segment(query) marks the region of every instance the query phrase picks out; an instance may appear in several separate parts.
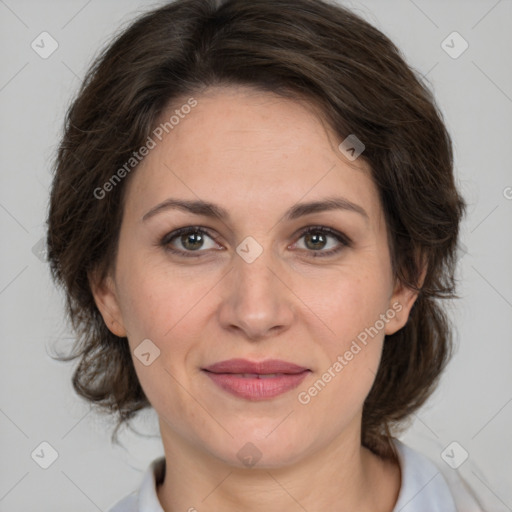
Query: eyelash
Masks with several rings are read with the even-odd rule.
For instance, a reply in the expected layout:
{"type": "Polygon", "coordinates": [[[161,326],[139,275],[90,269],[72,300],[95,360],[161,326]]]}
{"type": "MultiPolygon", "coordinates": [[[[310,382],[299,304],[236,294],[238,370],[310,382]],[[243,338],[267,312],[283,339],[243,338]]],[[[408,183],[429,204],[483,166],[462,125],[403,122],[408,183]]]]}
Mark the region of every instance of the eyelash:
{"type": "MultiPolygon", "coordinates": [[[[183,251],[172,248],[170,244],[175,239],[183,235],[190,234],[199,234],[207,236],[217,243],[215,237],[207,230],[199,226],[190,226],[181,228],[167,234],[161,239],[160,244],[165,250],[177,255],[187,257],[200,257],[202,252],[207,252],[202,250],[192,251],[183,251]]],[[[336,239],[341,245],[336,248],[325,251],[320,250],[316,251],[306,249],[306,252],[314,253],[312,257],[327,257],[332,256],[340,252],[344,248],[352,246],[352,242],[349,237],[333,229],[323,226],[309,226],[300,232],[298,238],[299,239],[310,233],[319,233],[330,236],[336,239]]]]}

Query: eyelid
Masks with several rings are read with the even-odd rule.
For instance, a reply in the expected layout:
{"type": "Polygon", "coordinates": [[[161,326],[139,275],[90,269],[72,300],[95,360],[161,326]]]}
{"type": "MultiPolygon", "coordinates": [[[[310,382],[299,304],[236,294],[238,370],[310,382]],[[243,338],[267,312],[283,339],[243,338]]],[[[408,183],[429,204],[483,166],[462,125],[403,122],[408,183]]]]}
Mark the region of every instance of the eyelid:
{"type": "Polygon", "coordinates": [[[306,227],[299,230],[295,236],[299,236],[301,237],[310,232],[322,232],[327,234],[331,236],[348,245],[352,245],[352,240],[344,233],[338,230],[325,225],[311,225],[306,227]]]}
{"type": "Polygon", "coordinates": [[[170,241],[184,234],[191,233],[200,233],[209,236],[212,240],[217,241],[217,237],[211,233],[210,229],[200,226],[196,226],[192,225],[176,229],[166,234],[161,240],[161,245],[166,245],[170,243],[170,241]]]}

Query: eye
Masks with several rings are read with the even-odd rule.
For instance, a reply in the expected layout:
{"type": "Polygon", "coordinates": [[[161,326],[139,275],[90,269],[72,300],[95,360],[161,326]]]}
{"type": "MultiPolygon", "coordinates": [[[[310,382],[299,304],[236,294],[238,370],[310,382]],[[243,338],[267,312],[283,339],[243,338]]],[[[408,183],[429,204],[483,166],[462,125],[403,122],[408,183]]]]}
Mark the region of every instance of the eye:
{"type": "Polygon", "coordinates": [[[164,236],[160,243],[167,250],[175,254],[190,257],[200,256],[200,254],[190,254],[195,252],[199,253],[205,250],[217,248],[218,246],[211,235],[204,229],[196,226],[195,226],[188,226],[190,227],[181,228],[164,236]]]}
{"type": "MultiPolygon", "coordinates": [[[[174,231],[164,236],[160,243],[167,251],[180,256],[191,257],[199,257],[203,253],[210,249],[219,249],[219,245],[208,231],[198,226],[188,226],[174,231]]],[[[304,239],[304,245],[302,248],[298,241],[290,247],[300,249],[310,253],[312,257],[326,257],[336,254],[346,247],[350,247],[352,244],[351,240],[345,235],[333,229],[323,226],[309,226],[299,234],[299,240],[304,239]]]]}
{"type": "Polygon", "coordinates": [[[324,257],[336,254],[346,247],[351,247],[351,240],[345,235],[337,231],[327,227],[321,226],[310,226],[301,232],[300,239],[304,239],[304,244],[306,252],[311,252],[313,257],[324,257]],[[330,238],[332,242],[328,242],[330,238]]]}

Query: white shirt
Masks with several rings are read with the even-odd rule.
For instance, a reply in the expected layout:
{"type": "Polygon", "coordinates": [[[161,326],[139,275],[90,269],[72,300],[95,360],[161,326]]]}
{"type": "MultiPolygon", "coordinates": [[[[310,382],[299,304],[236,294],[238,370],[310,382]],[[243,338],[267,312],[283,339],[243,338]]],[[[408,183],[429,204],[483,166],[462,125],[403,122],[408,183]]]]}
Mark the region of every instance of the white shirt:
{"type": "MultiPolygon", "coordinates": [[[[401,471],[401,486],[397,502],[392,512],[483,512],[477,503],[464,488],[461,481],[455,474],[446,478],[439,469],[427,458],[398,440],[394,439],[398,454],[399,463],[401,471]]],[[[153,461],[145,472],[139,489],[128,495],[107,511],[109,512],[164,512],[156,494],[156,486],[163,481],[165,465],[165,458],[161,457],[153,461]]]]}

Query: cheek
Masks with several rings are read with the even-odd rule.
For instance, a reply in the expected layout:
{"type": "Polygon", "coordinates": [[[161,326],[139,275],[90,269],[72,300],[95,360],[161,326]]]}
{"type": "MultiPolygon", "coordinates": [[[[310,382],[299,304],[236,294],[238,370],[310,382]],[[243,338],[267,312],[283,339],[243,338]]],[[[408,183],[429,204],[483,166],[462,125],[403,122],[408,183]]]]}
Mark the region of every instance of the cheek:
{"type": "Polygon", "coordinates": [[[303,403],[310,399],[315,401],[315,407],[336,409],[343,418],[348,410],[355,414],[360,408],[372,386],[380,361],[385,333],[386,321],[390,321],[394,315],[388,313],[391,284],[390,272],[385,262],[375,260],[363,268],[362,262],[347,265],[330,275],[316,280],[317,287],[303,287],[301,298],[308,303],[318,316],[317,327],[327,335],[320,337],[312,335],[319,345],[324,357],[318,371],[317,379],[309,389],[304,389],[303,403]]]}
{"type": "MultiPolygon", "coordinates": [[[[346,426],[350,420],[357,417],[372,386],[379,366],[385,332],[385,323],[380,316],[386,314],[388,289],[383,278],[379,280],[373,272],[363,276],[347,270],[346,274],[338,279],[327,282],[316,290],[323,292],[316,295],[315,311],[320,319],[317,326],[327,324],[329,335],[314,338],[323,356],[314,378],[309,382],[307,387],[301,387],[298,401],[304,408],[312,429],[321,424],[327,415],[330,419],[330,425],[320,427],[333,434],[346,426]]],[[[310,301],[315,298],[310,294],[310,301]]]]}
{"type": "Polygon", "coordinates": [[[195,373],[190,370],[196,367],[197,352],[205,333],[205,320],[214,308],[211,302],[214,296],[211,292],[218,280],[218,276],[207,276],[203,274],[187,272],[176,268],[170,270],[159,265],[152,266],[147,264],[131,265],[124,274],[119,273],[120,281],[120,295],[123,299],[122,312],[136,371],[141,384],[151,402],[172,408],[174,413],[181,414],[189,409],[194,413],[194,408],[185,400],[180,400],[180,385],[190,388],[190,381],[194,379],[195,373]],[[155,347],[154,351],[159,356],[151,366],[145,366],[137,359],[138,347],[148,338],[155,347]],[[173,390],[174,399],[169,401],[168,390],[173,390]]]}
{"type": "Polygon", "coordinates": [[[118,280],[122,314],[125,321],[128,334],[135,338],[145,337],[154,338],[156,342],[165,339],[184,322],[189,322],[188,316],[194,307],[207,292],[208,288],[205,282],[182,276],[175,268],[172,272],[167,268],[142,262],[135,262],[120,269],[118,280]]]}
{"type": "Polygon", "coordinates": [[[327,337],[329,352],[337,353],[359,337],[362,341],[371,333],[371,338],[383,338],[384,331],[380,315],[384,314],[389,306],[389,300],[391,288],[391,280],[378,262],[373,265],[369,265],[364,269],[356,265],[348,265],[322,276],[318,275],[314,282],[304,283],[299,292],[302,301],[314,311],[317,316],[319,324],[325,327],[324,331],[331,334],[327,337]],[[376,323],[378,334],[374,330],[376,323]]]}
{"type": "Polygon", "coordinates": [[[201,311],[201,299],[207,293],[204,282],[190,283],[161,269],[147,265],[131,265],[125,273],[119,266],[119,295],[121,299],[121,307],[135,368],[139,381],[151,403],[158,408],[166,407],[170,415],[197,414],[193,406],[185,400],[180,400],[179,384],[189,387],[187,381],[190,376],[186,374],[187,360],[201,333],[197,316],[201,311]],[[143,341],[148,347],[148,342],[143,340],[152,341],[146,352],[150,352],[151,363],[146,366],[137,356],[143,341]],[[174,400],[169,400],[169,390],[173,390],[174,400]]]}

